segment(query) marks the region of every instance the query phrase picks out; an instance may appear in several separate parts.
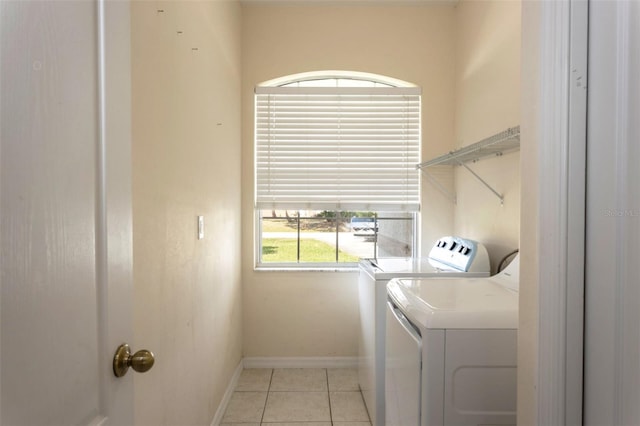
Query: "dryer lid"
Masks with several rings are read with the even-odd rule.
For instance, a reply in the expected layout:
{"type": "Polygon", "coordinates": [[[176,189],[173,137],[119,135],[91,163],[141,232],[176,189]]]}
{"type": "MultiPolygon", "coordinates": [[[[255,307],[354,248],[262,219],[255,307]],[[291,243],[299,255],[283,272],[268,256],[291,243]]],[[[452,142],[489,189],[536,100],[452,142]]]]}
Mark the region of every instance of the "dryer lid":
{"type": "Polygon", "coordinates": [[[397,279],[390,281],[387,287],[389,296],[415,325],[426,328],[439,329],[517,329],[518,323],[518,293],[506,287],[493,277],[485,278],[397,279]]]}

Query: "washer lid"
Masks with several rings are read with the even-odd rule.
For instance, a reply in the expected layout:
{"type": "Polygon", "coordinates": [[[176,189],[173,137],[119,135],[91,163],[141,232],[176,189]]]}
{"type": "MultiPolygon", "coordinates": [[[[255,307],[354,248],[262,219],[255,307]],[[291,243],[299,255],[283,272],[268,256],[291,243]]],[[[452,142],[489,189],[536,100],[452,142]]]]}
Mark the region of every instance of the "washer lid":
{"type": "Polygon", "coordinates": [[[389,296],[413,323],[419,327],[438,329],[517,329],[518,323],[518,293],[504,286],[492,277],[484,278],[401,279],[393,279],[387,286],[389,296]]]}
{"type": "Polygon", "coordinates": [[[361,259],[359,263],[361,268],[367,271],[375,280],[388,280],[392,278],[403,277],[412,277],[422,276],[437,277],[450,276],[454,277],[458,276],[485,277],[489,276],[488,270],[480,271],[467,272],[455,269],[443,264],[440,264],[429,258],[379,258],[375,259],[361,259]]]}

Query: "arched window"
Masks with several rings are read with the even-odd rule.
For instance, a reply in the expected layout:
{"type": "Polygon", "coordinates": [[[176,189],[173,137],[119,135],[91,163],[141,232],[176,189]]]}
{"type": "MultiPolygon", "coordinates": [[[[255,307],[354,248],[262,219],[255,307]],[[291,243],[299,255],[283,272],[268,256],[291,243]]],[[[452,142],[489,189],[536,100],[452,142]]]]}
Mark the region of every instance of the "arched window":
{"type": "Polygon", "coordinates": [[[399,235],[396,229],[401,220],[413,223],[414,213],[419,210],[419,174],[415,167],[420,161],[420,89],[408,83],[382,76],[362,73],[327,72],[299,74],[265,82],[255,88],[255,206],[259,212],[260,238],[258,256],[258,265],[353,263],[359,257],[376,257],[382,254],[405,256],[413,253],[413,231],[399,235]],[[284,249],[269,238],[275,223],[288,227],[297,235],[294,241],[280,242],[294,244],[295,256],[283,256],[284,249]],[[321,243],[331,241],[330,257],[312,257],[310,252],[312,229],[321,243]],[[384,232],[387,224],[390,231],[389,236],[384,232]]]}

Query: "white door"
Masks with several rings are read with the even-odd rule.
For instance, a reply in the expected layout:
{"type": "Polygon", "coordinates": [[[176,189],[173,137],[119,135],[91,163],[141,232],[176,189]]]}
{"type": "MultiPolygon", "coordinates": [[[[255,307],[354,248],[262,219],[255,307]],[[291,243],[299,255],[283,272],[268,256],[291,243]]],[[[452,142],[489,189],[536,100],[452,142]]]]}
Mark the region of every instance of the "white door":
{"type": "Polygon", "coordinates": [[[118,345],[131,339],[131,254],[129,5],[125,1],[104,2],[92,0],[52,1],[0,1],[0,132],[0,285],[0,424],[5,425],[64,425],[133,424],[132,373],[119,379],[113,376],[111,360],[118,345]]]}

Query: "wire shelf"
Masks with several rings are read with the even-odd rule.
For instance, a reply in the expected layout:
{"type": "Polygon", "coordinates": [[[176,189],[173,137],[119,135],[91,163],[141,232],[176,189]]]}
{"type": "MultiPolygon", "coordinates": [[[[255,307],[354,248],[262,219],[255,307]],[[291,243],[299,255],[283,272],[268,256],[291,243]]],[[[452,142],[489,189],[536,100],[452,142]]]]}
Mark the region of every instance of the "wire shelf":
{"type": "Polygon", "coordinates": [[[511,152],[519,150],[520,144],[520,126],[515,126],[478,142],[419,164],[415,167],[419,169],[437,165],[460,165],[470,162],[474,162],[486,157],[493,156],[499,156],[511,152]]]}

